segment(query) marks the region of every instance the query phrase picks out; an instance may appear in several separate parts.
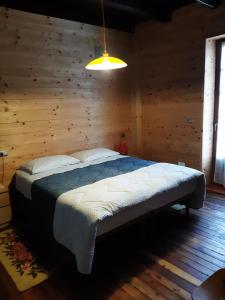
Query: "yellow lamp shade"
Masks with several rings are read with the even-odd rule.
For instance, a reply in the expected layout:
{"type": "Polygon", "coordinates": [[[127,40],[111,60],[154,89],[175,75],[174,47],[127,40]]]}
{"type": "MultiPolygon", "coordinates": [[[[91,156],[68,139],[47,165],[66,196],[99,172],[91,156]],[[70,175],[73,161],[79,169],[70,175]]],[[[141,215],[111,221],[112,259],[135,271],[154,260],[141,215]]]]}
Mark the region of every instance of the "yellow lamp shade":
{"type": "Polygon", "coordinates": [[[99,58],[95,59],[88,63],[88,65],[84,68],[91,70],[110,70],[114,69],[123,68],[127,66],[127,64],[122,60],[118,58],[114,57],[110,57],[107,52],[104,52],[102,56],[99,58]]]}

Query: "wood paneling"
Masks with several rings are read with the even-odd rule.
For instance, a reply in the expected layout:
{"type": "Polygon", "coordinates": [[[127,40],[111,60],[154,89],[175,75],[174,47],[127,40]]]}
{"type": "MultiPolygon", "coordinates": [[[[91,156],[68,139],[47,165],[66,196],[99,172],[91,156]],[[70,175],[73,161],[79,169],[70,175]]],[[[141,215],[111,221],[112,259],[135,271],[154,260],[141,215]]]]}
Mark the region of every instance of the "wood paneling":
{"type": "Polygon", "coordinates": [[[0,229],[4,227],[8,226],[11,219],[11,210],[9,198],[9,193],[7,192],[4,192],[0,193],[0,229]]]}
{"type": "Polygon", "coordinates": [[[7,192],[3,193],[1,193],[0,196],[0,208],[6,206],[8,206],[10,204],[9,199],[9,193],[7,192]]]}
{"type": "Polygon", "coordinates": [[[8,206],[1,207],[0,210],[0,225],[2,226],[4,224],[8,224],[10,222],[11,218],[11,209],[10,205],[6,205],[8,206]]]}
{"type": "Polygon", "coordinates": [[[144,151],[144,156],[149,159],[176,163],[180,161],[186,162],[186,165],[200,169],[202,168],[202,136],[203,114],[204,71],[205,49],[205,39],[214,36],[225,33],[225,3],[223,0],[221,6],[214,10],[208,8],[198,4],[194,4],[178,10],[174,13],[172,22],[163,24],[158,22],[151,21],[138,25],[135,35],[135,55],[139,60],[140,66],[142,107],[143,117],[142,128],[144,151]]]}
{"type": "MultiPolygon", "coordinates": [[[[17,167],[26,160],[45,155],[68,153],[82,149],[103,146],[113,148],[119,143],[121,133],[126,132],[130,153],[134,146],[132,138],[132,130],[133,123],[129,71],[125,69],[105,72],[87,71],[84,67],[96,54],[102,39],[102,31],[100,27],[12,10],[0,6],[0,149],[8,150],[9,156],[5,158],[5,171],[4,184],[8,185],[17,167]]],[[[129,64],[130,62],[132,35],[127,33],[114,30],[107,30],[107,36],[110,54],[123,58],[129,64]]]]}

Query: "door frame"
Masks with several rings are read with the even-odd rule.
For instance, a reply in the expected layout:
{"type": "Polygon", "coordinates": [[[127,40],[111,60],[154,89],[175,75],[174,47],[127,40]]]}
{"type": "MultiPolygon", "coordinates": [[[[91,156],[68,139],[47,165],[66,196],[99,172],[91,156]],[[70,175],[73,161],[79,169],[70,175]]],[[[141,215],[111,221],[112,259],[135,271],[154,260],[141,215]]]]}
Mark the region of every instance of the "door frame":
{"type": "Polygon", "coordinates": [[[225,43],[225,38],[224,38],[216,41],[216,58],[215,77],[215,84],[214,103],[214,108],[213,127],[213,141],[212,160],[212,167],[211,182],[215,184],[214,179],[215,168],[216,158],[217,138],[217,126],[218,122],[219,104],[219,99],[220,79],[220,74],[221,60],[222,48],[222,44],[225,43]]]}

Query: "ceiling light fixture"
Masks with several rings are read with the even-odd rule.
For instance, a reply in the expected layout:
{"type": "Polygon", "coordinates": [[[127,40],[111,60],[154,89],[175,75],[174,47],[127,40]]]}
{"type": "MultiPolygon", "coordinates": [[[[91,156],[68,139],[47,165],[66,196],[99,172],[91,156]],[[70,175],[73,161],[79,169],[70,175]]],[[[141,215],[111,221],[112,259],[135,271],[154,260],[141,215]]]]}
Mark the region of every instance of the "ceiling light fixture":
{"type": "Polygon", "coordinates": [[[107,53],[106,38],[105,18],[104,7],[104,0],[101,0],[102,17],[103,25],[103,38],[104,50],[102,56],[89,62],[86,66],[85,68],[91,70],[109,70],[123,68],[127,66],[127,64],[122,60],[118,58],[109,56],[108,51],[107,53]]]}

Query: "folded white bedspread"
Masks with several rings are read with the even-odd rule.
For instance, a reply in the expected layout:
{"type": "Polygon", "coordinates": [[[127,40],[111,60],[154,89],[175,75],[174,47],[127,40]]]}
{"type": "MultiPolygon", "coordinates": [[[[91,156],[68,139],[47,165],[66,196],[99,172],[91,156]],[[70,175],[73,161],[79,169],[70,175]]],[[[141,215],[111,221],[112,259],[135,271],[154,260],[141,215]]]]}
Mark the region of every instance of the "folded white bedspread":
{"type": "Polygon", "coordinates": [[[120,214],[130,208],[133,208],[132,213],[132,218],[138,217],[154,209],[159,208],[184,196],[193,192],[193,196],[189,201],[188,205],[193,208],[202,208],[205,197],[205,178],[202,172],[189,168],[166,163],[158,163],[153,165],[139,169],[135,171],[121,175],[101,180],[95,183],[80,187],[60,195],[57,199],[54,218],[54,235],[57,241],[62,244],[74,253],[76,257],[78,269],[81,273],[87,274],[91,272],[92,265],[95,249],[95,242],[98,230],[98,224],[103,222],[110,223],[110,218],[120,214]]]}

